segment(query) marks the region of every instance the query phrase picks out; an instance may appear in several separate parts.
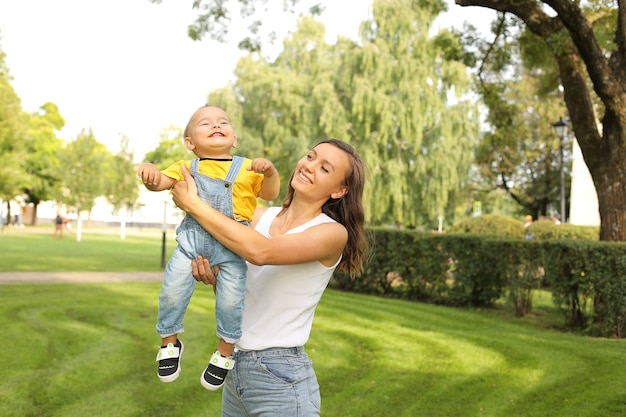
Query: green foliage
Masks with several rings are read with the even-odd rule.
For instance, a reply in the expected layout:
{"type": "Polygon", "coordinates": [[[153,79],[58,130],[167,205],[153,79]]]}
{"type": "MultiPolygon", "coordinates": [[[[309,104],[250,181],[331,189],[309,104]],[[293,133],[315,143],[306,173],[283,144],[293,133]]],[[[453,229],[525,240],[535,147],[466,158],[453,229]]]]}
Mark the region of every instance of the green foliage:
{"type": "Polygon", "coordinates": [[[111,169],[112,157],[104,145],[97,141],[91,130],[81,132],[76,139],[71,142],[59,152],[60,167],[63,180],[63,195],[60,200],[71,206],[76,207],[78,211],[90,211],[95,204],[95,199],[106,192],[108,174],[111,169]]]}
{"type": "MultiPolygon", "coordinates": [[[[554,94],[548,97],[541,96],[539,92],[541,88],[534,74],[523,71],[515,81],[500,82],[495,92],[484,91],[485,102],[489,109],[488,119],[494,130],[485,134],[476,154],[484,186],[507,188],[507,183],[513,184],[510,191],[515,202],[536,217],[548,214],[550,208],[554,209],[560,205],[560,143],[550,124],[566,111],[562,110],[561,97],[554,94]]],[[[566,180],[565,189],[569,190],[571,163],[571,138],[565,138],[563,142],[564,172],[566,180]]],[[[492,84],[484,88],[493,88],[492,84]]]]}
{"type": "Polygon", "coordinates": [[[591,334],[609,337],[624,337],[626,315],[626,244],[588,240],[554,239],[543,241],[536,239],[528,241],[515,237],[486,236],[475,234],[420,234],[389,229],[372,229],[374,242],[372,253],[362,277],[355,279],[337,272],[330,283],[333,288],[456,306],[491,306],[506,296],[507,303],[519,317],[532,312],[534,292],[546,285],[552,290],[553,302],[564,315],[566,328],[586,331],[591,334]]]}
{"type": "Polygon", "coordinates": [[[27,155],[23,138],[24,132],[24,122],[19,99],[10,83],[10,79],[4,59],[4,53],[0,49],[0,154],[3,158],[0,168],[0,199],[9,200],[21,193],[27,183],[26,172],[22,163],[27,155]]]}
{"type": "Polygon", "coordinates": [[[596,335],[624,337],[626,328],[626,244],[614,242],[597,242],[582,240],[560,240],[558,241],[547,241],[543,244],[546,279],[553,293],[553,299],[564,315],[567,324],[573,328],[584,329],[596,335]]]}
{"type": "Polygon", "coordinates": [[[331,284],[334,288],[350,290],[369,294],[386,295],[398,292],[404,297],[414,300],[438,300],[441,292],[445,292],[446,282],[445,267],[449,262],[447,254],[438,249],[433,250],[433,246],[426,236],[412,232],[380,228],[370,228],[369,232],[372,240],[372,247],[366,270],[361,277],[353,278],[346,274],[336,272],[331,284]]]}
{"type": "Polygon", "coordinates": [[[19,102],[8,82],[6,86],[0,79],[0,92],[5,87],[5,104],[0,103],[0,149],[6,161],[0,168],[0,195],[2,199],[9,200],[20,194],[26,194],[28,202],[33,203],[36,207],[41,201],[56,200],[83,210],[90,210],[94,204],[95,197],[106,195],[113,204],[132,204],[139,195],[132,170],[132,157],[124,148],[121,154],[113,157],[103,145],[97,141],[92,132],[81,132],[75,140],[67,144],[56,136],[56,131],[62,129],[65,122],[54,103],[48,102],[41,106],[39,112],[28,114],[22,113],[19,102]]]}
{"type": "Polygon", "coordinates": [[[484,214],[480,216],[466,218],[454,224],[444,231],[449,234],[469,233],[473,234],[503,236],[517,238],[523,238],[527,230],[532,233],[533,239],[540,240],[563,239],[569,239],[598,240],[599,228],[596,226],[584,226],[568,224],[557,224],[553,221],[548,219],[542,219],[535,221],[526,229],[521,221],[510,217],[496,214],[484,214]]]}
{"type": "Polygon", "coordinates": [[[136,176],[132,174],[136,171],[133,161],[133,153],[128,150],[128,138],[123,137],[121,141],[121,151],[114,155],[112,155],[110,175],[105,187],[105,194],[108,201],[118,210],[122,208],[129,208],[134,206],[139,196],[139,189],[136,176]]]}
{"type": "Polygon", "coordinates": [[[45,103],[40,109],[40,113],[26,115],[26,130],[24,136],[24,141],[27,151],[27,155],[23,162],[24,168],[28,173],[28,183],[24,190],[28,196],[28,200],[36,205],[43,201],[52,200],[60,194],[61,183],[64,176],[61,171],[60,162],[58,155],[64,144],[56,135],[55,130],[61,130],[65,123],[59,112],[56,105],[52,103],[45,103]]]}
{"type": "MultiPolygon", "coordinates": [[[[334,46],[326,43],[324,26],[311,17],[299,16],[296,30],[283,39],[283,48],[273,62],[258,51],[239,60],[235,70],[236,80],[233,85],[211,92],[208,102],[225,108],[230,115],[241,142],[241,155],[251,157],[264,156],[273,161],[280,175],[284,195],[295,164],[309,148],[324,139],[332,137],[344,140],[354,145],[367,165],[368,179],[363,200],[370,225],[399,224],[427,229],[437,224],[439,217],[454,218],[456,208],[465,196],[474,147],[479,138],[479,111],[467,96],[470,86],[458,36],[448,31],[431,34],[432,22],[447,5],[441,0],[422,2],[395,0],[391,2],[375,1],[371,20],[361,24],[361,39],[358,43],[341,37],[334,46]]],[[[200,9],[194,36],[212,32],[227,4],[206,8],[206,2],[199,1],[194,4],[200,9]]],[[[160,163],[165,160],[166,151],[148,154],[148,160],[160,163]]],[[[255,2],[247,2],[253,14],[255,2]]]]}
{"type": "Polygon", "coordinates": [[[499,246],[492,239],[484,238],[473,235],[462,235],[456,236],[443,237],[441,244],[445,252],[449,254],[451,265],[453,266],[452,277],[448,299],[453,305],[491,306],[505,294],[505,276],[501,273],[503,269],[500,265],[504,260],[499,251],[495,249],[499,246]]]}
{"type": "Polygon", "coordinates": [[[194,158],[194,154],[186,149],[183,143],[183,129],[175,126],[170,126],[167,128],[163,129],[160,135],[161,139],[159,143],[155,149],[145,154],[144,160],[155,165],[160,169],[164,169],[176,162],[181,160],[194,158]]]}
{"type": "Polygon", "coordinates": [[[413,300],[418,300],[458,306],[491,306],[505,293],[505,283],[500,264],[502,260],[493,242],[473,235],[435,235],[376,228],[374,230],[375,243],[364,274],[359,278],[354,279],[340,273],[336,273],[331,284],[334,288],[346,289],[381,295],[393,295],[413,300]]]}
{"type": "Polygon", "coordinates": [[[595,0],[584,3],[582,6],[585,14],[592,24],[595,37],[597,38],[599,46],[607,53],[616,51],[615,38],[615,32],[617,28],[619,11],[615,6],[615,2],[611,0],[595,0]]]}
{"type": "Polygon", "coordinates": [[[602,265],[601,269],[592,270],[591,274],[594,281],[594,288],[592,326],[592,332],[598,335],[621,338],[626,337],[626,258],[622,247],[613,245],[612,241],[608,246],[601,246],[594,250],[594,261],[602,265]]]}
{"type": "MultiPolygon", "coordinates": [[[[329,137],[343,139],[355,145],[368,166],[370,173],[364,199],[371,224],[399,223],[413,226],[436,224],[438,215],[453,213],[471,162],[472,148],[478,137],[478,111],[464,96],[469,87],[465,68],[459,61],[460,45],[456,36],[444,31],[431,38],[429,29],[433,20],[446,7],[443,1],[415,2],[397,0],[391,3],[375,2],[373,20],[364,24],[361,45],[342,38],[333,46],[326,44],[323,25],[309,17],[299,17],[297,30],[284,39],[282,50],[274,62],[270,62],[257,52],[240,60],[235,71],[237,79],[232,87],[210,92],[209,102],[224,107],[235,121],[243,155],[268,157],[277,166],[285,192],[294,166],[310,146],[329,137]],[[450,95],[455,94],[455,102],[449,102],[450,95]]],[[[206,9],[195,34],[210,31],[219,15],[216,9],[206,9]]],[[[164,160],[153,155],[148,154],[149,160],[164,160]]],[[[196,7],[205,7],[199,1],[196,7]]]]}
{"type": "Polygon", "coordinates": [[[529,231],[533,234],[533,238],[539,240],[563,239],[582,240],[599,240],[599,226],[584,226],[568,224],[567,223],[557,224],[550,219],[534,221],[529,227],[529,231]]]}
{"type": "Polygon", "coordinates": [[[550,96],[554,91],[558,90],[559,84],[559,69],[549,49],[543,39],[534,34],[526,28],[521,30],[519,37],[519,53],[522,60],[521,65],[535,76],[536,84],[536,93],[538,97],[545,98],[550,96]]]}
{"type": "Polygon", "coordinates": [[[544,272],[541,247],[535,240],[521,244],[517,239],[503,239],[495,242],[491,250],[498,254],[497,270],[492,273],[503,276],[506,283],[507,297],[507,303],[519,318],[531,313],[533,309],[533,299],[537,290],[541,288],[544,281],[544,272]]]}
{"type": "MultiPolygon", "coordinates": [[[[550,97],[562,98],[566,105],[577,140],[597,190],[600,210],[603,214],[600,235],[601,240],[626,241],[626,228],[620,226],[624,221],[626,190],[621,179],[625,158],[623,145],[626,131],[621,102],[623,93],[619,87],[625,83],[624,54],[621,46],[625,43],[625,34],[620,20],[625,8],[624,3],[607,0],[595,0],[582,2],[565,0],[543,1],[524,0],[518,1],[485,2],[478,0],[466,0],[457,2],[465,6],[479,6],[498,11],[503,23],[495,30],[496,40],[490,44],[483,43],[482,53],[503,47],[500,41],[510,32],[512,42],[507,42],[513,52],[516,45],[521,45],[524,68],[538,80],[539,98],[550,97]],[[511,27],[528,29],[514,34],[511,27]],[[510,24],[504,21],[505,16],[514,16],[510,24]],[[536,36],[527,35],[527,31],[532,31],[536,36]],[[610,148],[615,152],[605,152],[610,148]]],[[[489,70],[486,79],[496,79],[498,83],[517,74],[509,68],[491,65],[487,57],[479,66],[489,70]]],[[[526,206],[535,217],[549,212],[550,201],[530,201],[536,210],[526,206]]],[[[544,200],[550,200],[551,181],[544,181],[532,194],[542,196],[544,200]]],[[[563,110],[558,117],[567,114],[563,110]]]]}
{"type": "MultiPolygon", "coordinates": [[[[477,70],[476,88],[488,110],[487,121],[490,127],[484,135],[476,153],[478,168],[477,186],[486,191],[498,188],[510,193],[517,206],[536,217],[547,214],[559,208],[560,143],[550,124],[568,112],[563,106],[563,97],[558,88],[560,84],[558,68],[553,56],[543,40],[526,29],[519,19],[508,14],[502,14],[492,23],[493,41],[485,41],[473,30],[459,34],[461,41],[472,58],[465,61],[474,63],[477,70]]],[[[571,163],[571,138],[567,137],[563,142],[564,155],[565,189],[569,190],[571,163]]]]}
{"type": "Polygon", "coordinates": [[[493,214],[483,214],[483,215],[464,219],[453,225],[446,230],[446,234],[475,234],[501,236],[516,238],[523,238],[525,231],[524,224],[518,220],[505,216],[493,214]]]}
{"type": "Polygon", "coordinates": [[[439,12],[435,2],[394,1],[390,2],[374,2],[373,18],[362,35],[363,46],[355,49],[341,66],[351,79],[353,124],[355,141],[365,160],[370,162],[371,177],[364,200],[371,224],[399,224],[409,225],[436,224],[437,217],[443,214],[451,203],[450,198],[459,188],[469,170],[473,148],[478,138],[478,112],[462,96],[469,86],[464,66],[457,61],[445,59],[454,56],[458,46],[454,37],[443,34],[431,40],[429,26],[439,12]],[[455,104],[448,102],[449,91],[454,91],[458,100],[455,104]]]}

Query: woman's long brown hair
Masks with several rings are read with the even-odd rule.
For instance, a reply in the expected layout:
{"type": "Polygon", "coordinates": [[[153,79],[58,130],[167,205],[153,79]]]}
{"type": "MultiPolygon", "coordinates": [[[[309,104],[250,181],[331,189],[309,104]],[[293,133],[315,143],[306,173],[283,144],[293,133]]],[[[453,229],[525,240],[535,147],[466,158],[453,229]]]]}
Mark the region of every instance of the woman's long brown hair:
{"type": "MultiPolygon", "coordinates": [[[[334,146],[342,150],[349,156],[350,164],[346,174],[345,183],[349,191],[342,197],[337,199],[329,198],[322,207],[322,212],[347,228],[348,240],[344,249],[342,258],[337,269],[348,274],[352,277],[361,275],[368,246],[364,228],[364,214],[362,199],[365,182],[365,171],[363,162],[353,147],[347,143],[337,139],[330,138],[320,142],[313,147],[326,143],[334,146]]],[[[290,180],[288,193],[282,204],[283,209],[289,207],[293,199],[294,191],[290,180]]]]}

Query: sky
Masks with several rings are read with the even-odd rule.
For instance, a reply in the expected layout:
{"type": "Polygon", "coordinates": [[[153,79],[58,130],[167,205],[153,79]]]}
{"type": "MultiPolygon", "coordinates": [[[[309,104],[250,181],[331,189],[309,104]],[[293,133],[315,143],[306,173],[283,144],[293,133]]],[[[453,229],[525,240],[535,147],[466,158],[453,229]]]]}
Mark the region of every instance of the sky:
{"type": "MultiPolygon", "coordinates": [[[[156,148],[160,139],[159,132],[171,125],[183,127],[196,109],[205,103],[209,92],[225,86],[234,79],[233,72],[238,60],[244,53],[236,48],[238,28],[233,27],[232,42],[224,44],[207,38],[197,42],[187,37],[187,27],[197,16],[191,8],[192,1],[163,0],[161,4],[154,4],[147,0],[0,0],[0,49],[4,52],[13,88],[21,99],[23,111],[35,112],[46,102],[54,102],[67,123],[58,136],[68,141],[75,139],[81,131],[92,129],[96,139],[114,153],[119,152],[122,135],[128,137],[130,150],[134,152],[136,162],[141,161],[145,153],[156,148]]],[[[368,18],[372,2],[363,0],[342,1],[320,0],[326,10],[319,20],[325,24],[328,42],[333,44],[339,35],[357,39],[359,23],[368,18]]],[[[477,7],[462,8],[447,0],[450,12],[438,20],[441,24],[460,27],[465,19],[479,27],[479,22],[488,22],[494,13],[477,7]]],[[[295,29],[295,20],[283,20],[278,26],[274,18],[271,25],[282,27],[283,33],[295,29]]]]}

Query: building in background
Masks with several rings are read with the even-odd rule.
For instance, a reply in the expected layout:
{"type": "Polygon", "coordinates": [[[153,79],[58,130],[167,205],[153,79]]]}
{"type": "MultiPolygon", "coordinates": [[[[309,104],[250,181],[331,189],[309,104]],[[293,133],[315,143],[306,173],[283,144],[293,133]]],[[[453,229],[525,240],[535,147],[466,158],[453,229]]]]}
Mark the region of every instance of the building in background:
{"type": "Polygon", "coordinates": [[[595,226],[600,226],[600,218],[597,193],[591,175],[585,162],[580,148],[576,139],[573,139],[572,164],[570,198],[569,223],[574,225],[595,226]]]}
{"type": "MultiPolygon", "coordinates": [[[[140,195],[136,209],[126,212],[122,210],[118,213],[114,213],[114,209],[103,196],[96,199],[96,203],[91,212],[91,224],[95,226],[118,226],[124,222],[129,227],[161,228],[164,223],[170,228],[175,228],[182,220],[184,213],[174,204],[170,193],[166,191],[158,192],[149,191],[144,186],[140,186],[140,195]]],[[[77,219],[77,213],[71,208],[53,201],[47,201],[40,204],[37,211],[38,224],[53,223],[58,211],[73,224],[77,219]]],[[[88,220],[87,213],[83,211],[81,218],[84,225],[88,220]]]]}

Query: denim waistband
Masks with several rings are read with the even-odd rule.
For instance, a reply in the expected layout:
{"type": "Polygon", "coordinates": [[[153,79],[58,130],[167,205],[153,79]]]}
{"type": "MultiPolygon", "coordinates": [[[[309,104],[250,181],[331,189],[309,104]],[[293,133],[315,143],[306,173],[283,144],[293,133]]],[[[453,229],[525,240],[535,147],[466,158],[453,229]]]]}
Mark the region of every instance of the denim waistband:
{"type": "Polygon", "coordinates": [[[304,346],[299,346],[298,347],[284,348],[270,348],[262,350],[243,351],[236,349],[233,356],[236,358],[237,357],[249,356],[255,358],[267,356],[279,356],[292,355],[297,356],[305,353],[304,346]]]}

